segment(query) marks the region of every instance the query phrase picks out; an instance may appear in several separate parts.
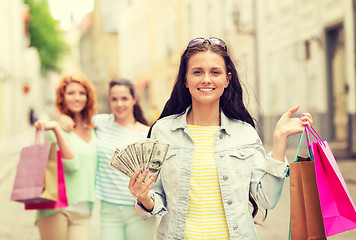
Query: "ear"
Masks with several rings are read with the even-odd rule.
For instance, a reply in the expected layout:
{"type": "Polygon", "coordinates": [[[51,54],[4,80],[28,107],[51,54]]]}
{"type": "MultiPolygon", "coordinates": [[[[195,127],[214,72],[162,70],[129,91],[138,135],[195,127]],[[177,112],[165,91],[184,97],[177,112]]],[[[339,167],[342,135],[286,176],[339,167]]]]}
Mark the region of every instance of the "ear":
{"type": "Polygon", "coordinates": [[[188,88],[189,88],[188,85],[186,78],[185,80],[185,87],[188,88]]]}
{"type": "Polygon", "coordinates": [[[136,105],[137,104],[137,100],[135,96],[134,100],[133,98],[134,104],[132,105],[136,105]]]}
{"type": "Polygon", "coordinates": [[[232,76],[233,75],[229,72],[227,75],[227,79],[226,77],[227,80],[225,86],[225,88],[227,88],[231,80],[232,76]]]}

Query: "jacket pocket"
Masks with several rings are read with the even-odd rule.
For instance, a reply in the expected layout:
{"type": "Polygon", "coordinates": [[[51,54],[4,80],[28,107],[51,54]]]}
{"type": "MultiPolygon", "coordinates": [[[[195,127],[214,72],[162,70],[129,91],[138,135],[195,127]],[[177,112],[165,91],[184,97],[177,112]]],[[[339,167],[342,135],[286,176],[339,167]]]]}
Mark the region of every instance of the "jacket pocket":
{"type": "Polygon", "coordinates": [[[234,172],[235,177],[240,178],[242,180],[249,181],[251,174],[251,170],[253,161],[252,161],[254,153],[254,149],[245,148],[241,148],[239,149],[232,149],[228,151],[228,152],[230,156],[229,160],[229,164],[231,167],[231,171],[234,172]]]}
{"type": "Polygon", "coordinates": [[[242,149],[237,149],[229,150],[229,153],[230,157],[235,158],[242,160],[244,160],[253,155],[254,153],[255,152],[251,149],[245,148],[240,148],[242,149]]]}

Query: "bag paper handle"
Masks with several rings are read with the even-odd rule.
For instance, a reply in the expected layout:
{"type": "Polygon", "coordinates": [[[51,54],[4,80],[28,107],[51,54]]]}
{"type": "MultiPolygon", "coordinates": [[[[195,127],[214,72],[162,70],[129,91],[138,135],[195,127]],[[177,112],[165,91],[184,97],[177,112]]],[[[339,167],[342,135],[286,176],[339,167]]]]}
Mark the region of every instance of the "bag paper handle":
{"type": "Polygon", "coordinates": [[[299,134],[299,137],[297,149],[294,162],[298,162],[298,155],[302,140],[305,130],[303,127],[303,132],[299,134]]]}
{"type": "Polygon", "coordinates": [[[308,132],[312,133],[316,140],[320,142],[325,146],[326,146],[324,142],[321,137],[320,137],[316,131],[311,124],[310,127],[308,126],[305,127],[310,131],[308,132]]]}
{"type": "Polygon", "coordinates": [[[307,126],[305,126],[302,133],[300,133],[298,143],[297,151],[296,153],[294,162],[298,162],[298,155],[302,140],[304,133],[305,131],[306,135],[307,143],[308,146],[309,156],[312,161],[314,161],[314,157],[312,149],[309,138],[307,128],[307,126]]]}
{"type": "Polygon", "coordinates": [[[40,135],[43,137],[43,141],[42,145],[46,140],[44,127],[42,124],[41,130],[38,130],[36,127],[35,141],[35,145],[42,144],[38,141],[40,141],[39,137],[37,136],[40,135]]]}

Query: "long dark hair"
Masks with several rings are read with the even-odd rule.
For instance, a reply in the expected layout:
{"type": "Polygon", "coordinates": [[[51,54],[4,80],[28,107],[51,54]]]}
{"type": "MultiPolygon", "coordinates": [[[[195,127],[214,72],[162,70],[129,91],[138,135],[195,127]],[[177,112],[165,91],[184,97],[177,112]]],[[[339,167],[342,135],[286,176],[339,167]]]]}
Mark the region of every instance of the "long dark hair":
{"type": "MultiPolygon", "coordinates": [[[[225,89],[220,99],[219,106],[221,111],[230,119],[243,121],[255,127],[254,120],[246,108],[243,101],[243,91],[236,68],[226,49],[219,45],[208,42],[192,47],[187,48],[181,56],[179,71],[170,97],[166,103],[162,112],[158,119],[160,119],[170,115],[178,114],[182,114],[192,103],[191,95],[188,88],[186,88],[186,74],[189,60],[195,53],[211,51],[223,57],[226,67],[226,74],[230,73],[231,77],[229,84],[225,89]]],[[[249,200],[253,208],[252,215],[254,217],[258,214],[258,206],[251,193],[249,193],[249,200]]],[[[153,124],[149,130],[148,137],[150,137],[153,124]]],[[[266,214],[267,216],[267,209],[266,214]]]]}
{"type": "MultiPolygon", "coordinates": [[[[120,78],[116,78],[118,79],[113,79],[109,84],[109,90],[110,92],[111,88],[117,85],[120,86],[126,86],[129,90],[133,98],[136,98],[135,96],[135,92],[133,84],[128,80],[126,79],[120,78]]],[[[136,103],[133,107],[133,112],[135,120],[147,126],[149,125],[143,114],[143,112],[139,104],[137,99],[136,99],[136,103]]]]}

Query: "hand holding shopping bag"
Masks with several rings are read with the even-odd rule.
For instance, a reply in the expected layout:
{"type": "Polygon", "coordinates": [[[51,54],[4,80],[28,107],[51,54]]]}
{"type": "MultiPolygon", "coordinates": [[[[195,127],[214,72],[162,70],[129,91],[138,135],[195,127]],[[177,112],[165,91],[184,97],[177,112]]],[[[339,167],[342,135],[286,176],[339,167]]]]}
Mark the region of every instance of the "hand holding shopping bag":
{"type": "Polygon", "coordinates": [[[315,170],[312,151],[310,153],[310,157],[305,158],[298,155],[305,128],[299,137],[298,146],[295,161],[290,164],[290,187],[291,211],[290,234],[289,239],[296,240],[303,240],[310,239],[317,240],[326,239],[325,234],[320,205],[318,192],[316,182],[315,170]]]}
{"type": "Polygon", "coordinates": [[[52,174],[54,171],[57,172],[56,158],[56,144],[49,142],[45,136],[44,130],[36,130],[35,144],[31,146],[25,147],[22,149],[18,165],[12,192],[11,200],[26,203],[34,203],[53,202],[57,200],[57,174],[52,174]],[[43,143],[39,143],[40,139],[40,134],[43,139],[43,143]]]}
{"type": "Polygon", "coordinates": [[[313,134],[317,141],[312,143],[312,148],[314,153],[317,184],[320,199],[320,203],[322,212],[326,235],[329,236],[356,228],[356,208],[348,189],[331,150],[327,142],[322,140],[313,127],[307,129],[313,134]]]}

